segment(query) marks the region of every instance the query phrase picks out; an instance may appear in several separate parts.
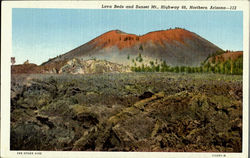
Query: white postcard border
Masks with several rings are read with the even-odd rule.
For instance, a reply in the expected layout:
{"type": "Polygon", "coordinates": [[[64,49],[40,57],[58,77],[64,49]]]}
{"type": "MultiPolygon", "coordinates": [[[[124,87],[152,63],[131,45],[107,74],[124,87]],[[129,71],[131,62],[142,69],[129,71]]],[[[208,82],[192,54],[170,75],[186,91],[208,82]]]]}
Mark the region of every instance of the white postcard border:
{"type": "Polygon", "coordinates": [[[248,156],[248,140],[249,126],[248,128],[249,111],[248,107],[249,103],[248,95],[249,97],[249,51],[249,1],[185,1],[120,1],[70,1],[32,1],[12,2],[4,1],[2,4],[2,17],[1,40],[2,47],[1,48],[1,156],[4,157],[160,157],[192,157],[196,158],[205,157],[220,157],[224,156],[228,158],[242,157],[247,158],[248,156]],[[200,152],[196,153],[192,152],[89,152],[79,151],[75,152],[71,151],[25,151],[28,152],[32,152],[33,154],[18,155],[16,151],[10,151],[10,64],[11,66],[10,59],[12,52],[12,8],[50,8],[93,9],[101,9],[102,4],[111,5],[118,4],[127,5],[131,4],[152,5],[159,5],[163,4],[174,5],[192,5],[209,6],[213,5],[218,6],[224,6],[228,7],[233,6],[237,6],[237,11],[243,11],[243,53],[244,51],[243,89],[243,153],[206,153],[200,152]],[[39,152],[41,154],[34,154],[39,152]]]}

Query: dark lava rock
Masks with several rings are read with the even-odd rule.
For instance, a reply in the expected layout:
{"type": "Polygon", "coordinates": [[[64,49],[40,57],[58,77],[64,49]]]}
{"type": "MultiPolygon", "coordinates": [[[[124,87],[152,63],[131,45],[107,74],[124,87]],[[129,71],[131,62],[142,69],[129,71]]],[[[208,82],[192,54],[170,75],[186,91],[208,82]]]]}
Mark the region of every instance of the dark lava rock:
{"type": "Polygon", "coordinates": [[[154,94],[151,92],[147,92],[149,91],[145,92],[140,96],[139,95],[139,99],[143,99],[152,97],[154,94]]]}
{"type": "Polygon", "coordinates": [[[236,76],[221,75],[211,74],[187,74],[183,75],[171,73],[132,73],[116,74],[111,74],[89,75],[46,75],[12,76],[11,105],[11,150],[55,150],[66,151],[70,150],[79,151],[152,151],[181,152],[185,151],[192,152],[242,152],[242,76],[236,76]],[[151,90],[160,93],[153,93],[149,91],[151,90]]]}

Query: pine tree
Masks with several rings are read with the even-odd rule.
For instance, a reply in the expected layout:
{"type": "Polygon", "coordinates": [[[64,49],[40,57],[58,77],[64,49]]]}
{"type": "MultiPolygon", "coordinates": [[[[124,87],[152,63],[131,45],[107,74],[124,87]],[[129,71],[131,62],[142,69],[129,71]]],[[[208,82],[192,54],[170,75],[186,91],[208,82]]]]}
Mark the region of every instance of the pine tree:
{"type": "Polygon", "coordinates": [[[225,74],[230,74],[231,72],[231,65],[229,61],[226,61],[225,64],[225,74]]]}
{"type": "Polygon", "coordinates": [[[160,71],[160,65],[158,65],[155,67],[155,71],[158,72],[160,71]]]}
{"type": "Polygon", "coordinates": [[[145,72],[145,68],[144,64],[142,64],[141,71],[144,72],[145,72]]]}
{"type": "Polygon", "coordinates": [[[180,72],[185,72],[185,66],[181,66],[180,68],[180,72]]]}
{"type": "Polygon", "coordinates": [[[177,66],[174,67],[174,72],[177,73],[179,73],[179,67],[177,66]]]}

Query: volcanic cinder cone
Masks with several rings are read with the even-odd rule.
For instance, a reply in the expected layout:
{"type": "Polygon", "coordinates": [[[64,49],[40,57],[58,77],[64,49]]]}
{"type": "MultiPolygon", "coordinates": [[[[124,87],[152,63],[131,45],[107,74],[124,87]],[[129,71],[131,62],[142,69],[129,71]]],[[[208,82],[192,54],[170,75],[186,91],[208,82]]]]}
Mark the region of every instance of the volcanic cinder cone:
{"type": "Polygon", "coordinates": [[[194,33],[183,29],[179,28],[175,29],[166,30],[151,32],[141,36],[130,34],[125,33],[119,30],[115,30],[107,32],[101,35],[87,43],[80,46],[43,64],[53,63],[51,62],[70,60],[76,58],[86,60],[95,58],[96,59],[105,60],[116,63],[126,65],[131,65],[133,59],[135,60],[138,55],[141,54],[143,61],[138,64],[146,64],[152,61],[166,61],[167,64],[173,66],[180,66],[184,65],[193,66],[197,66],[207,58],[211,54],[221,50],[220,48],[205,39],[194,33]]]}

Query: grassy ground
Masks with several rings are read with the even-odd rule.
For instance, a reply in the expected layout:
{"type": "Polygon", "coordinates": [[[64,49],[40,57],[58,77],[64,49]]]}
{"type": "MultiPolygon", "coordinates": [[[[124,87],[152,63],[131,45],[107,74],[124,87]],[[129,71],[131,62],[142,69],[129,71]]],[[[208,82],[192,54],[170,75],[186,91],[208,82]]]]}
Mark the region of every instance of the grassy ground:
{"type": "Polygon", "coordinates": [[[108,73],[106,74],[80,75],[40,75],[12,75],[11,94],[11,149],[16,150],[22,149],[29,150],[79,150],[112,151],[202,151],[225,152],[242,152],[242,76],[225,75],[215,74],[186,74],[164,73],[108,73]]]}

